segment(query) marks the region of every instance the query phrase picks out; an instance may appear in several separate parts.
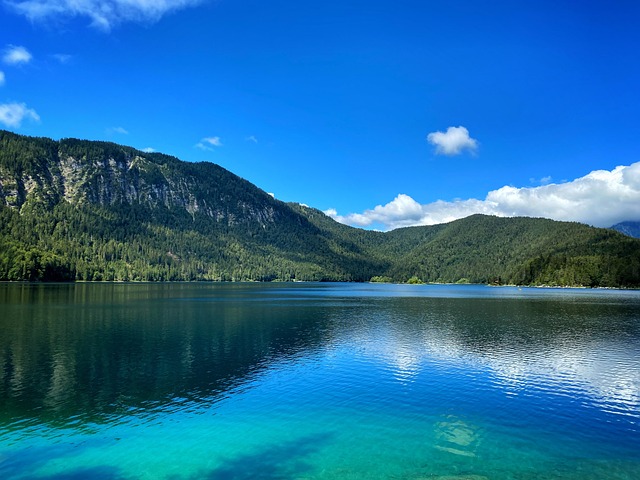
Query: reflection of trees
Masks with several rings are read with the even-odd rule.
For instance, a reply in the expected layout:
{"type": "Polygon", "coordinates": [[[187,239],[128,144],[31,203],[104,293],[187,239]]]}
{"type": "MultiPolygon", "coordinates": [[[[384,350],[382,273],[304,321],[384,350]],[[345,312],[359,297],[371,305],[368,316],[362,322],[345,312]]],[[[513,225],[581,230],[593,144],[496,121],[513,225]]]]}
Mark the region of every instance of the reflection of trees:
{"type": "Polygon", "coordinates": [[[399,382],[412,383],[426,363],[434,359],[444,365],[467,360],[488,366],[505,386],[529,381],[533,375],[551,378],[563,371],[594,389],[600,397],[614,396],[632,406],[640,397],[636,364],[628,363],[640,337],[637,303],[590,299],[498,298],[321,297],[315,289],[313,303],[302,298],[300,285],[291,297],[287,285],[138,284],[78,284],[74,285],[0,285],[0,423],[13,419],[68,423],[75,416],[118,414],[132,409],[161,406],[177,398],[215,401],[221,394],[277,360],[324,346],[346,345],[374,355],[392,367],[399,382]]]}
{"type": "Polygon", "coordinates": [[[214,398],[219,394],[270,363],[320,343],[322,315],[308,308],[295,309],[251,298],[239,286],[225,286],[221,297],[212,286],[175,285],[72,285],[10,286],[0,289],[0,300],[9,314],[0,323],[0,411],[5,418],[36,417],[41,421],[66,422],[77,415],[116,414],[129,409],[160,405],[174,398],[214,398]],[[187,298],[182,295],[202,295],[197,298],[187,298]]]}

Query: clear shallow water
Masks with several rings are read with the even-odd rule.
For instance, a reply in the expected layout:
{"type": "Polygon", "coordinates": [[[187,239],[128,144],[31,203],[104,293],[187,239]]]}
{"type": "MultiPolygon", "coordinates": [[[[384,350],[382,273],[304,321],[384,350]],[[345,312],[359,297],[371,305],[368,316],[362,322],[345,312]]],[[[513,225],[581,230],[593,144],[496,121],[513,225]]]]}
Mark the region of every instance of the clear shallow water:
{"type": "Polygon", "coordinates": [[[0,285],[0,478],[7,479],[403,479],[640,479],[640,292],[622,291],[496,288],[476,286],[414,286],[349,284],[126,284],[0,285]]]}

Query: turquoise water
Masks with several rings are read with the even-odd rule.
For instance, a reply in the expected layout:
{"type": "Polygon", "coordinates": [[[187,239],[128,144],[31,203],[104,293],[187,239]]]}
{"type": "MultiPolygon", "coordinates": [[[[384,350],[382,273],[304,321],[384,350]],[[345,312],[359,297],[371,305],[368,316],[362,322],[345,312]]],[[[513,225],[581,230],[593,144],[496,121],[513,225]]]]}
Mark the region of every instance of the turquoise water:
{"type": "Polygon", "coordinates": [[[332,284],[122,284],[28,285],[0,284],[0,479],[460,479],[640,479],[640,291],[496,288],[480,286],[332,284]]]}

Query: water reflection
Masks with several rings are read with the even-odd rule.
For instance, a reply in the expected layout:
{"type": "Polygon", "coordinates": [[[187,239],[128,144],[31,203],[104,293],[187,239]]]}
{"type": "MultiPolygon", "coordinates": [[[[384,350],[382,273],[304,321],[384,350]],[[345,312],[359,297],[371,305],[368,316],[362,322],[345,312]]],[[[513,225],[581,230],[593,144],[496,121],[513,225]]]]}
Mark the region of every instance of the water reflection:
{"type": "MultiPolygon", "coordinates": [[[[529,298],[520,292],[502,296],[494,294],[462,296],[460,288],[449,298],[411,294],[406,288],[369,286],[353,290],[344,286],[214,285],[168,284],[156,285],[0,285],[0,302],[3,314],[0,323],[0,418],[3,425],[19,425],[26,420],[65,425],[86,417],[99,421],[140,409],[173,405],[181,400],[217,401],[262,371],[321,352],[326,355],[344,349],[380,365],[398,382],[407,386],[419,381],[423,372],[436,369],[451,372],[457,369],[487,374],[493,386],[508,395],[528,395],[540,390],[556,395],[587,395],[595,408],[640,419],[640,302],[635,296],[583,295],[548,298],[537,291],[529,298]]],[[[473,428],[454,418],[438,427],[447,447],[467,451],[461,439],[472,437],[473,428]]]]}
{"type": "Polygon", "coordinates": [[[434,364],[488,371],[493,375],[496,385],[508,394],[522,393],[526,390],[544,389],[558,395],[572,395],[578,390],[593,397],[595,404],[605,404],[611,412],[640,418],[640,312],[638,304],[627,302],[559,301],[496,299],[403,299],[387,299],[371,303],[365,314],[375,313],[368,322],[347,317],[334,318],[338,337],[349,331],[347,338],[363,346],[369,355],[388,365],[403,382],[416,378],[420,370],[433,368],[434,364]]]}
{"type": "Polygon", "coordinates": [[[4,285],[0,290],[4,315],[0,323],[0,411],[5,419],[29,417],[43,421],[62,422],[82,416],[125,413],[131,408],[146,407],[173,401],[176,397],[209,398],[232,388],[244,378],[269,365],[273,358],[292,357],[320,345],[323,332],[323,312],[302,308],[292,309],[256,301],[240,289],[226,287],[221,294],[215,288],[181,285],[26,285],[22,286],[4,285]]]}

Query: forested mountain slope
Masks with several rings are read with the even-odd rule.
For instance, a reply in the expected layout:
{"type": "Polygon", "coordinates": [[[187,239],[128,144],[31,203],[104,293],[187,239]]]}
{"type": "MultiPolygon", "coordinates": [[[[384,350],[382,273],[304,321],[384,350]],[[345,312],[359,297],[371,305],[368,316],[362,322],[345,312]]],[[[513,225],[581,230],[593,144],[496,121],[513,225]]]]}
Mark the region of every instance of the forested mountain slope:
{"type": "Polygon", "coordinates": [[[533,218],[504,218],[474,215],[469,217],[446,224],[432,240],[419,246],[398,262],[391,270],[390,274],[394,279],[403,280],[410,275],[415,275],[424,281],[454,282],[459,281],[518,284],[572,285],[593,286],[632,285],[637,284],[640,273],[640,245],[637,240],[626,238],[611,230],[588,227],[582,224],[533,218]]]}
{"type": "Polygon", "coordinates": [[[585,225],[527,218],[500,218],[477,215],[443,225],[405,228],[383,233],[353,228],[337,223],[316,209],[280,202],[247,181],[212,163],[188,163],[159,153],[147,153],[111,143],[68,139],[56,141],[0,131],[0,280],[163,280],[270,281],[277,280],[366,281],[375,276],[395,281],[464,282],[639,287],[640,283],[640,241],[609,230],[592,228],[585,225]]]}
{"type": "Polygon", "coordinates": [[[391,281],[405,282],[413,278],[423,282],[516,284],[523,285],[624,286],[640,285],[640,242],[608,229],[596,228],[573,222],[560,222],[546,219],[522,217],[504,218],[482,215],[475,215],[445,224],[431,226],[403,228],[384,233],[363,231],[336,223],[316,210],[300,207],[300,211],[309,211],[308,218],[320,228],[341,237],[350,239],[372,258],[376,258],[389,268],[377,273],[391,281]]]}
{"type": "Polygon", "coordinates": [[[211,163],[190,163],[157,153],[149,154],[111,143],[64,139],[58,142],[47,139],[22,137],[8,132],[0,132],[0,215],[1,225],[0,279],[145,280],[361,280],[369,277],[369,260],[352,252],[349,258],[335,252],[319,230],[304,217],[258,188],[224,169],[211,163]]]}

